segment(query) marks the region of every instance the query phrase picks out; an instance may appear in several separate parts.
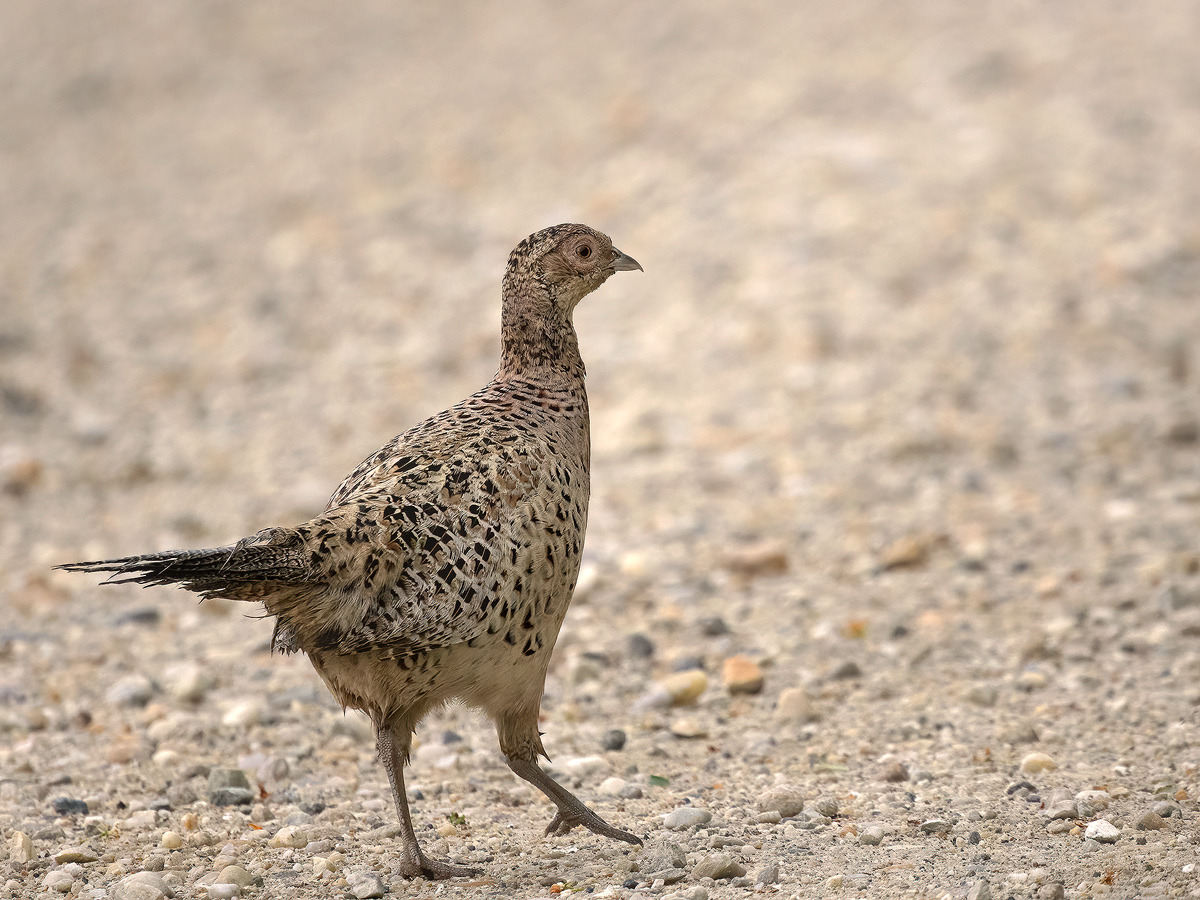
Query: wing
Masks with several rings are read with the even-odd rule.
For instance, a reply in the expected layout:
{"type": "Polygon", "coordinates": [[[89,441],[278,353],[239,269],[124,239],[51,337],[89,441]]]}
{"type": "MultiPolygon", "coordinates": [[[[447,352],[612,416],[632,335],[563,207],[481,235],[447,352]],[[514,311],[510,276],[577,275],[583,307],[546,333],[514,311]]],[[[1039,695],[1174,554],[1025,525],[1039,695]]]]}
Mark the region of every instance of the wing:
{"type": "Polygon", "coordinates": [[[442,432],[432,448],[421,433],[403,435],[361,465],[335,493],[325,514],[301,527],[310,556],[310,565],[326,588],[315,597],[266,599],[267,610],[278,617],[281,630],[303,650],[341,653],[382,652],[394,657],[471,640],[484,634],[503,606],[515,580],[530,574],[521,536],[538,527],[545,510],[539,496],[546,454],[513,431],[491,426],[442,432]]]}

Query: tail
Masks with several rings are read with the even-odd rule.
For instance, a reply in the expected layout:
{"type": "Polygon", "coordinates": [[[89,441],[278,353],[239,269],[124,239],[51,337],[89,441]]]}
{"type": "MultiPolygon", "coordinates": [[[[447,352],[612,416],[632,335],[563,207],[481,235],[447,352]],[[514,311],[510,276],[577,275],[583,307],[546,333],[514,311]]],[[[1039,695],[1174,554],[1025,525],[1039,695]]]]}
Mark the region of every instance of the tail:
{"type": "Polygon", "coordinates": [[[64,564],[54,568],[68,571],[110,573],[104,584],[138,583],[144,586],[176,584],[203,597],[253,601],[289,588],[312,584],[313,577],[303,545],[303,536],[294,529],[270,528],[228,546],[208,549],[172,551],[107,560],[64,564]]]}

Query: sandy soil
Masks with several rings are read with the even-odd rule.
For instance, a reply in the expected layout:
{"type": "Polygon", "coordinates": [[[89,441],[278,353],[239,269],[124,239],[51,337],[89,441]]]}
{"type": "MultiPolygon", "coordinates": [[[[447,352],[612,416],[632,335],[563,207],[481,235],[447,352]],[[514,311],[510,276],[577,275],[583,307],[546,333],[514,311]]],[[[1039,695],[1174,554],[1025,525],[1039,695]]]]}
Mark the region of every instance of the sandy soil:
{"type": "Polygon", "coordinates": [[[0,40],[0,897],[232,896],[208,885],[243,873],[248,897],[367,896],[377,886],[396,897],[709,897],[1159,897],[1200,896],[1200,374],[1200,14],[1191,2],[972,5],[953,2],[495,4],[9,1],[0,40]],[[394,433],[465,395],[492,375],[498,350],[498,281],[507,252],[526,233],[565,220],[602,228],[647,271],[614,279],[577,312],[595,420],[594,492],[585,574],[547,685],[544,731],[555,769],[606,817],[647,837],[644,852],[585,835],[541,838],[550,808],[506,772],[487,723],[458,708],[426,723],[411,775],[415,815],[432,852],[484,868],[475,883],[406,883],[393,873],[390,799],[363,720],[342,717],[305,661],[269,656],[270,623],[175,591],[114,588],[49,570],[55,562],[222,542],[313,515],[345,472],[394,433]],[[208,778],[232,767],[248,772],[252,804],[214,806],[208,778]],[[662,817],[690,806],[712,817],[674,831],[662,817]]]}

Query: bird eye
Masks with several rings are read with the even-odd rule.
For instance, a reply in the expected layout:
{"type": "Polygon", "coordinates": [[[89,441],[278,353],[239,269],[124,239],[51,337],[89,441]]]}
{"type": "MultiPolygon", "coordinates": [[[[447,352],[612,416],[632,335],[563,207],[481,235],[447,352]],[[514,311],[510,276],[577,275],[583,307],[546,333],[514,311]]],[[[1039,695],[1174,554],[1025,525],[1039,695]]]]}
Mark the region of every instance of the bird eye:
{"type": "Polygon", "coordinates": [[[577,253],[580,258],[586,259],[591,256],[592,251],[590,246],[585,244],[578,248],[577,253]]]}

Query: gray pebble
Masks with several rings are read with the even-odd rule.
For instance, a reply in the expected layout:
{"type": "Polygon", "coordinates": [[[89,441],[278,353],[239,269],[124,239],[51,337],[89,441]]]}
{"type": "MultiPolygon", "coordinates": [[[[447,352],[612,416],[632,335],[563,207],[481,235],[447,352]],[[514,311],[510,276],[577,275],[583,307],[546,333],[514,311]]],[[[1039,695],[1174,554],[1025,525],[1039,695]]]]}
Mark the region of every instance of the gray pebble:
{"type": "Polygon", "coordinates": [[[708,823],[712,819],[712,815],[709,811],[693,807],[680,807],[663,816],[664,827],[671,830],[683,830],[708,823]]]}
{"type": "MultiPolygon", "coordinates": [[[[62,816],[73,815],[87,815],[89,811],[88,805],[85,801],[77,799],[65,797],[57,797],[51,803],[51,807],[56,815],[62,816]]],[[[33,836],[37,838],[42,838],[42,832],[39,832],[33,836]]],[[[58,836],[62,836],[61,828],[58,836]]]]}
{"type": "Polygon", "coordinates": [[[215,883],[207,886],[206,890],[209,900],[233,900],[242,896],[242,891],[239,885],[232,883],[215,883]]]}
{"type": "Polygon", "coordinates": [[[830,671],[828,678],[832,680],[846,680],[861,677],[863,673],[859,665],[854,660],[848,660],[843,662],[830,671]]]}
{"type": "Polygon", "coordinates": [[[1169,801],[1160,801],[1152,806],[1153,812],[1164,818],[1169,818],[1173,816],[1180,816],[1180,810],[1177,805],[1169,801]]]}
{"type": "Polygon", "coordinates": [[[872,825],[866,827],[858,836],[859,843],[871,846],[879,845],[882,841],[884,837],[884,829],[880,826],[876,825],[872,825]]]}
{"type": "Polygon", "coordinates": [[[1036,895],[1039,900],[1063,900],[1065,893],[1063,884],[1059,882],[1052,882],[1054,883],[1045,884],[1040,887],[1036,895]]]}
{"type": "Polygon", "coordinates": [[[175,896],[173,889],[165,882],[163,878],[154,872],[143,871],[129,875],[122,879],[110,889],[110,900],[162,900],[162,898],[171,898],[175,896]]]}
{"type": "Polygon", "coordinates": [[[688,889],[670,893],[664,896],[662,900],[708,900],[708,891],[702,886],[695,886],[688,889]]]}
{"type": "Polygon", "coordinates": [[[1152,809],[1146,810],[1138,816],[1135,823],[1137,828],[1143,830],[1159,830],[1167,826],[1167,821],[1152,809]]]}
{"type": "Polygon", "coordinates": [[[210,791],[208,795],[209,802],[216,806],[250,805],[254,800],[256,795],[248,789],[242,788],[222,788],[210,791]]]}
{"type": "Polygon", "coordinates": [[[781,785],[770,789],[763,794],[759,800],[759,809],[764,812],[777,812],[781,817],[786,818],[797,815],[805,808],[804,789],[798,785],[781,785]]]}
{"type": "Polygon", "coordinates": [[[835,799],[828,797],[822,797],[812,802],[811,807],[817,812],[824,816],[830,817],[837,816],[839,809],[838,804],[835,799]]]}
{"type": "Polygon", "coordinates": [[[627,735],[622,729],[610,729],[605,731],[601,738],[601,748],[607,751],[619,751],[623,749],[626,743],[627,735]]]}
{"type": "Polygon", "coordinates": [[[755,874],[754,881],[757,884],[769,885],[778,883],[780,879],[780,864],[776,861],[772,861],[759,869],[755,874]]]}
{"type": "Polygon", "coordinates": [[[1049,806],[1043,811],[1043,815],[1048,819],[1053,820],[1063,820],[1076,818],[1077,814],[1077,808],[1075,800],[1066,800],[1049,806]]]}
{"type": "Polygon", "coordinates": [[[655,654],[655,646],[652,640],[645,635],[640,633],[634,633],[627,638],[627,648],[629,656],[635,659],[649,659],[655,654]]]}
{"type": "Polygon", "coordinates": [[[74,883],[74,878],[71,873],[61,869],[51,869],[44,877],[42,885],[46,890],[54,891],[62,893],[67,893],[71,891],[74,883]]]}
{"type": "Polygon", "coordinates": [[[708,877],[717,880],[738,877],[746,874],[746,870],[728,853],[712,853],[703,858],[692,870],[692,878],[698,878],[708,877]]]}
{"type": "Polygon", "coordinates": [[[208,786],[208,798],[210,803],[217,806],[226,806],[252,803],[256,799],[244,770],[236,769],[213,768],[209,773],[208,786]]]}
{"type": "Polygon", "coordinates": [[[144,675],[136,674],[119,679],[108,690],[105,695],[105,699],[109,704],[117,706],[142,707],[146,705],[154,695],[155,688],[152,682],[144,675]]]}
{"type": "Polygon", "coordinates": [[[352,895],[360,900],[368,900],[368,898],[382,898],[384,894],[384,887],[379,876],[373,873],[351,873],[346,876],[352,895]]]}
{"type": "Polygon", "coordinates": [[[992,894],[988,881],[980,880],[972,884],[967,893],[967,900],[991,900],[992,894]]]}
{"type": "Polygon", "coordinates": [[[1099,819],[1088,824],[1085,830],[1085,839],[1092,840],[1102,843],[1115,843],[1121,835],[1120,829],[1103,819],[1099,819]]]}
{"type": "Polygon", "coordinates": [[[725,621],[720,615],[715,616],[709,616],[701,618],[698,622],[701,632],[705,636],[713,637],[726,635],[730,633],[730,629],[725,621]]]}
{"type": "Polygon", "coordinates": [[[952,827],[951,823],[942,819],[931,819],[924,822],[919,826],[921,831],[928,834],[948,834],[952,827]]]}

